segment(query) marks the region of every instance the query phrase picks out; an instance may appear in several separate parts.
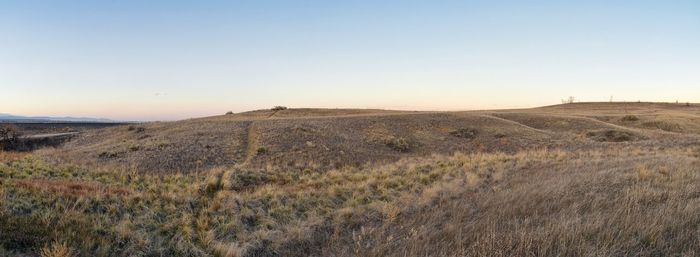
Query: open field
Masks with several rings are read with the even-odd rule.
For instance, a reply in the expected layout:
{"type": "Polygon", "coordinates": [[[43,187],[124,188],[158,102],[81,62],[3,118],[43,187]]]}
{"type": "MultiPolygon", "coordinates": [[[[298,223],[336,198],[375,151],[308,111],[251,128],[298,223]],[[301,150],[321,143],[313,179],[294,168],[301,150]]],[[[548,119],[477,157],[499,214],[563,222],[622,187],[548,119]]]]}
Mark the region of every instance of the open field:
{"type": "Polygon", "coordinates": [[[122,123],[112,122],[108,123],[88,122],[18,122],[12,124],[20,129],[24,134],[29,135],[45,134],[56,133],[79,132],[84,131],[115,126],[127,125],[127,123],[122,123]]]}
{"type": "Polygon", "coordinates": [[[700,256],[700,105],[653,103],[583,103],[514,110],[451,112],[400,112],[396,111],[296,109],[276,111],[259,111],[172,122],[125,125],[84,131],[60,147],[43,149],[30,153],[0,152],[0,256],[435,256],[700,256]]]}

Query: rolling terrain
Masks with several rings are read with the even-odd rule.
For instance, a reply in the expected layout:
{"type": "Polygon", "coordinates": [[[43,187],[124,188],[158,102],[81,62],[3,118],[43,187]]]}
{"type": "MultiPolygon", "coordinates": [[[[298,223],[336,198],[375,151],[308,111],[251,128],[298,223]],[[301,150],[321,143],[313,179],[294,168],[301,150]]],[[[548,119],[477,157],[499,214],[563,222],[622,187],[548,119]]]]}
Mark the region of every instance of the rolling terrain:
{"type": "Polygon", "coordinates": [[[40,256],[695,256],[699,254],[700,208],[700,105],[656,103],[578,103],[527,109],[451,112],[415,112],[372,110],[310,109],[265,110],[179,121],[124,125],[83,131],[60,147],[42,149],[30,153],[0,152],[0,256],[40,256]]]}
{"type": "Polygon", "coordinates": [[[686,136],[700,133],[700,107],[680,104],[632,103],[582,103],[518,110],[455,112],[405,112],[374,110],[314,109],[291,109],[276,111],[258,111],[180,121],[118,126],[97,130],[89,130],[60,149],[43,153],[48,157],[73,162],[135,170],[141,172],[186,173],[218,167],[236,166],[258,168],[269,166],[280,166],[298,169],[322,169],[390,163],[406,157],[416,157],[440,154],[487,152],[502,152],[513,153],[527,149],[560,148],[568,150],[597,148],[609,141],[618,141],[643,145],[648,142],[683,140],[686,136]]]}

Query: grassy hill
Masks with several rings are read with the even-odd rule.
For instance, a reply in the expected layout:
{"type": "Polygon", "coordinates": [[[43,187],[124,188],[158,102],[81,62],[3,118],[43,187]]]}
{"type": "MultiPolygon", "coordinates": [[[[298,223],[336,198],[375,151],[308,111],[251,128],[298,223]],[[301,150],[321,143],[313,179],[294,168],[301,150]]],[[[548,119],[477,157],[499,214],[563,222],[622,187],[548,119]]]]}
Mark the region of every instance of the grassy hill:
{"type": "Polygon", "coordinates": [[[316,109],[292,109],[277,111],[266,110],[172,122],[163,122],[124,126],[88,131],[59,150],[45,152],[46,156],[64,161],[139,171],[167,173],[200,171],[212,168],[237,166],[250,167],[282,166],[297,169],[323,169],[393,162],[405,157],[429,156],[435,154],[486,152],[517,152],[525,149],[556,148],[591,148],[608,141],[642,141],[649,138],[684,137],[670,133],[691,134],[700,133],[700,118],[697,106],[638,103],[572,104],[522,110],[464,112],[405,112],[374,110],[316,109]]]}
{"type": "Polygon", "coordinates": [[[0,153],[0,255],[57,256],[695,256],[700,254],[699,228],[700,196],[700,105],[641,103],[581,103],[515,110],[456,112],[401,112],[374,110],[293,109],[278,111],[258,111],[173,122],[119,126],[87,131],[61,148],[25,153],[0,153]]]}

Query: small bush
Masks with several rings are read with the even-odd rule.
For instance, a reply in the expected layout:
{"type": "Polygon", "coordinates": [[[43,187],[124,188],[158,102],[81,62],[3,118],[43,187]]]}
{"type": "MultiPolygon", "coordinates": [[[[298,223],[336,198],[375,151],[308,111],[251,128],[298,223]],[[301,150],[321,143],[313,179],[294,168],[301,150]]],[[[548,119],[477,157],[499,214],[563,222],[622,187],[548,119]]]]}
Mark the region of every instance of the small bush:
{"type": "Polygon", "coordinates": [[[97,156],[100,158],[105,159],[109,159],[118,157],[120,155],[116,152],[112,152],[104,151],[106,152],[102,152],[97,156]]]}
{"type": "Polygon", "coordinates": [[[45,246],[41,249],[40,256],[43,257],[70,257],[74,256],[73,251],[64,243],[54,242],[49,246],[45,246]]]}
{"type": "Polygon", "coordinates": [[[17,148],[21,148],[21,137],[22,133],[15,125],[11,124],[0,124],[0,150],[20,150],[17,148]]]}
{"type": "Polygon", "coordinates": [[[626,115],[620,119],[622,120],[620,121],[637,121],[640,119],[637,116],[633,115],[626,115]]]}
{"type": "Polygon", "coordinates": [[[259,147],[256,151],[257,154],[264,154],[268,153],[268,149],[267,149],[264,147],[259,147]]]}
{"type": "Polygon", "coordinates": [[[390,137],[385,140],[386,145],[394,150],[401,152],[407,152],[411,150],[411,145],[408,139],[407,139],[403,137],[390,137]]]}
{"type": "Polygon", "coordinates": [[[231,111],[229,111],[224,114],[228,115],[232,115],[235,113],[231,111]]]}
{"type": "Polygon", "coordinates": [[[245,171],[240,171],[234,173],[230,179],[230,183],[229,188],[225,188],[227,189],[237,191],[258,187],[273,181],[273,177],[267,174],[259,172],[245,171]]]}
{"type": "Polygon", "coordinates": [[[133,125],[129,125],[131,126],[128,126],[127,130],[130,131],[135,131],[136,133],[140,133],[145,132],[146,129],[143,127],[138,127],[133,125]]]}
{"type": "Polygon", "coordinates": [[[463,128],[453,131],[451,131],[450,134],[451,135],[455,137],[462,138],[471,139],[475,138],[478,133],[478,130],[471,128],[463,128]]]}
{"type": "Polygon", "coordinates": [[[621,142],[632,141],[638,138],[633,133],[625,131],[611,130],[603,130],[599,131],[591,131],[587,133],[587,136],[592,139],[601,142],[621,142]]]}
{"type": "Polygon", "coordinates": [[[287,107],[283,106],[276,106],[271,109],[273,111],[280,111],[288,109],[287,107]]]}

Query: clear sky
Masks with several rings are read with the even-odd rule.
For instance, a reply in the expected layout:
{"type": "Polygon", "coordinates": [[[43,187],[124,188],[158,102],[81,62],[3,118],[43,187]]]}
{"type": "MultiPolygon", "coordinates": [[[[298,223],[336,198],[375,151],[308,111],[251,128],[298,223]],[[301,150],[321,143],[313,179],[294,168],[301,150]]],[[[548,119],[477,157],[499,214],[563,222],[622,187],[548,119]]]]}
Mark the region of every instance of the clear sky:
{"type": "Polygon", "coordinates": [[[427,110],[455,110],[527,107],[560,103],[560,99],[571,95],[583,101],[627,100],[700,102],[700,1],[379,1],[277,1],[255,0],[246,1],[66,0],[2,0],[0,4],[0,112],[21,115],[56,115],[87,116],[134,120],[167,120],[244,111],[282,105],[291,107],[374,108],[427,110]]]}

